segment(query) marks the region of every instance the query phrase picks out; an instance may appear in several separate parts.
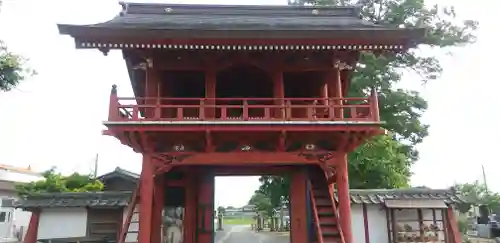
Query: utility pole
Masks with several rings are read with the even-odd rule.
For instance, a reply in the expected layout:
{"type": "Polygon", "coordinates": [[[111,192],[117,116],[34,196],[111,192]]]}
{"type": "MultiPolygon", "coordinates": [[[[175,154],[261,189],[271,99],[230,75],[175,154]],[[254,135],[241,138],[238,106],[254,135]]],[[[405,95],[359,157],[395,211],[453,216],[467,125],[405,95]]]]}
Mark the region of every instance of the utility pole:
{"type": "Polygon", "coordinates": [[[94,163],[94,179],[97,178],[98,169],[98,165],[99,155],[97,152],[94,163]]]}
{"type": "Polygon", "coordinates": [[[487,184],[486,175],[484,167],[484,165],[481,165],[482,169],[483,179],[484,187],[485,185],[486,194],[489,194],[489,192],[487,184]]]}

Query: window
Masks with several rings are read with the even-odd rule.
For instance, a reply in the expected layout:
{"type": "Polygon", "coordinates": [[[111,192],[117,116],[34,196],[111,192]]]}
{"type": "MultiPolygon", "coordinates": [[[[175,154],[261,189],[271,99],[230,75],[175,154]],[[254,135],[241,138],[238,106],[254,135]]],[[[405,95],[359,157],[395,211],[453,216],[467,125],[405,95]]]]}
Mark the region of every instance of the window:
{"type": "Polygon", "coordinates": [[[6,222],[6,212],[0,212],[0,223],[6,222]]]}
{"type": "Polygon", "coordinates": [[[13,207],[14,201],[14,199],[8,198],[2,198],[1,201],[1,206],[4,207],[13,207]]]}

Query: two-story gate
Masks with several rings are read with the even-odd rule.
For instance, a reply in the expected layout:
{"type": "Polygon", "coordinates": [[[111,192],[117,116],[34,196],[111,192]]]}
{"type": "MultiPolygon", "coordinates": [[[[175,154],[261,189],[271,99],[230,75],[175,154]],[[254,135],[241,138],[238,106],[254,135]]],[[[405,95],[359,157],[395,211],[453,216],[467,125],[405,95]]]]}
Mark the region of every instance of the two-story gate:
{"type": "Polygon", "coordinates": [[[124,144],[143,154],[142,171],[139,186],[135,193],[118,243],[122,243],[135,205],[139,208],[139,243],[160,242],[161,211],[166,200],[174,200],[165,195],[166,187],[181,187],[183,191],[185,243],[209,243],[213,241],[214,175],[236,174],[291,173],[291,239],[293,243],[311,242],[308,231],[313,230],[317,233],[314,242],[352,242],[349,191],[346,155],[369,138],[382,133],[376,90],[361,90],[367,97],[347,97],[351,74],[362,52],[375,54],[390,53],[389,59],[407,49],[416,45],[425,32],[421,29],[391,28],[367,22],[359,17],[360,8],[350,7],[232,6],[122,3],[123,11],[110,21],[93,25],[59,25],[60,33],[73,36],[78,49],[98,49],[106,54],[112,50],[122,50],[136,97],[119,97],[115,85],[111,91],[106,134],[116,137],[124,144]],[[185,175],[181,179],[169,176],[180,171],[185,175]],[[338,205],[334,199],[334,189],[338,195],[338,205]],[[307,210],[311,210],[312,219],[307,218],[307,210]]]}

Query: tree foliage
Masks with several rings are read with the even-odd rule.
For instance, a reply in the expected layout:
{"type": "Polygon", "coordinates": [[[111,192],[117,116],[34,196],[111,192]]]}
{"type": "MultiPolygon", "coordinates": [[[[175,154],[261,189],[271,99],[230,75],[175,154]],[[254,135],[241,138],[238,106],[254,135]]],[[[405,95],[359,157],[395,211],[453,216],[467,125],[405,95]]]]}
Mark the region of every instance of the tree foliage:
{"type": "MultiPolygon", "coordinates": [[[[445,7],[436,5],[427,6],[423,0],[290,0],[291,5],[334,5],[338,6],[353,5],[362,6],[361,11],[362,18],[377,24],[401,27],[418,27],[427,29],[427,34],[421,46],[427,50],[422,52],[417,49],[409,50],[408,52],[394,55],[376,56],[368,52],[362,53],[351,77],[351,85],[347,96],[354,97],[360,97],[367,96],[371,87],[375,88],[379,95],[380,118],[385,122],[384,128],[390,131],[390,135],[379,136],[370,140],[349,155],[349,175],[351,188],[396,188],[409,186],[410,170],[412,163],[418,159],[418,152],[415,147],[419,143],[428,135],[428,125],[422,123],[420,119],[423,113],[427,108],[427,103],[418,92],[399,88],[403,73],[408,72],[417,74],[423,83],[437,79],[443,71],[438,59],[434,55],[434,50],[439,49],[461,46],[475,41],[474,31],[479,23],[471,20],[459,21],[453,7],[445,7]]],[[[281,196],[288,196],[287,181],[271,176],[261,177],[262,184],[259,190],[265,193],[277,193],[281,196]]]]}
{"type": "Polygon", "coordinates": [[[272,212],[274,208],[270,198],[268,196],[261,192],[257,190],[252,196],[249,201],[248,204],[250,205],[254,205],[255,207],[255,211],[259,212],[263,212],[268,215],[272,215],[272,212]]]}
{"type": "Polygon", "coordinates": [[[221,213],[225,213],[226,209],[222,206],[220,206],[217,208],[217,212],[221,213]]]}
{"type": "Polygon", "coordinates": [[[27,183],[19,183],[15,185],[17,192],[20,196],[24,196],[29,195],[34,193],[53,192],[80,192],[101,191],[104,186],[100,181],[93,178],[93,176],[84,174],[74,173],[68,176],[65,176],[60,173],[56,173],[55,168],[49,170],[42,173],[44,179],[39,181],[27,183]]]}
{"type": "MultiPolygon", "coordinates": [[[[494,192],[488,191],[486,185],[477,181],[471,183],[457,184],[453,186],[453,189],[457,191],[461,195],[471,204],[477,206],[482,205],[486,205],[490,209],[500,206],[500,194],[494,192]]],[[[464,205],[458,209],[462,212],[467,212],[470,205],[464,205]]]]}
{"type": "Polygon", "coordinates": [[[0,40],[0,91],[9,91],[14,88],[22,81],[29,76],[33,75],[34,73],[31,69],[27,68],[26,60],[24,58],[9,51],[4,43],[0,40]]]}

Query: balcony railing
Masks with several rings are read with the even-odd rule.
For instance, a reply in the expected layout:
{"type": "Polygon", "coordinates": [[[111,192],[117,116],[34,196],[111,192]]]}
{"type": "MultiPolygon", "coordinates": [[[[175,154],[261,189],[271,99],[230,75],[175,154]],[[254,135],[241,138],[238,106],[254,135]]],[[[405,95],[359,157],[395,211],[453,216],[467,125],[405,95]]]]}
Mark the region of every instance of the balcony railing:
{"type": "Polygon", "coordinates": [[[373,95],[368,98],[332,98],[328,99],[314,98],[286,98],[282,99],[276,98],[218,98],[214,99],[204,98],[125,98],[112,97],[110,101],[109,121],[212,121],[216,120],[223,121],[326,121],[368,121],[379,122],[379,115],[377,97],[373,95]]]}

